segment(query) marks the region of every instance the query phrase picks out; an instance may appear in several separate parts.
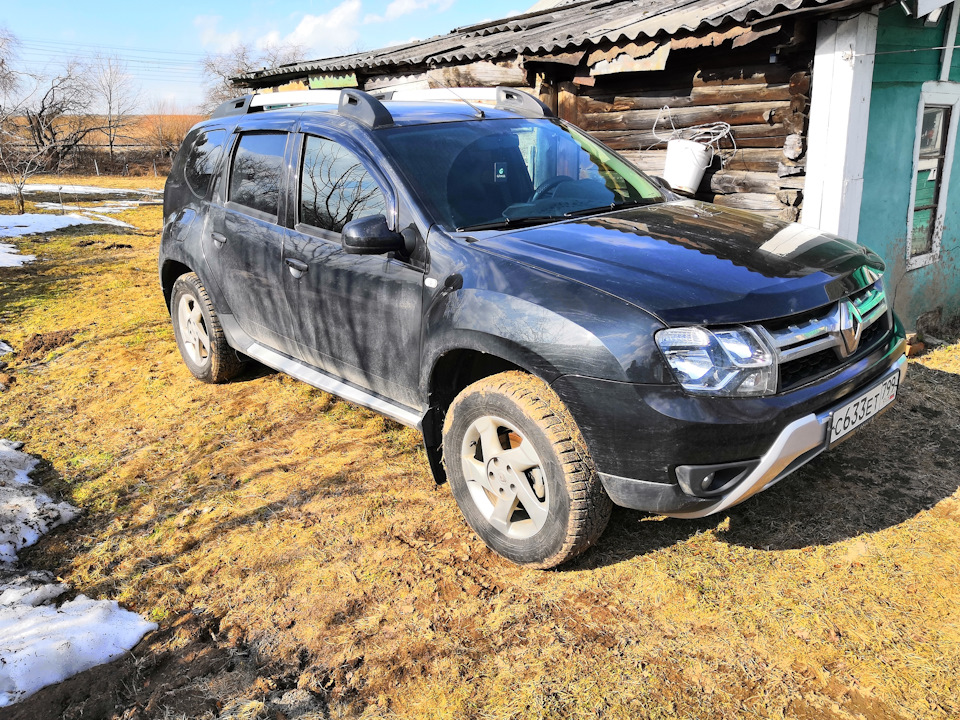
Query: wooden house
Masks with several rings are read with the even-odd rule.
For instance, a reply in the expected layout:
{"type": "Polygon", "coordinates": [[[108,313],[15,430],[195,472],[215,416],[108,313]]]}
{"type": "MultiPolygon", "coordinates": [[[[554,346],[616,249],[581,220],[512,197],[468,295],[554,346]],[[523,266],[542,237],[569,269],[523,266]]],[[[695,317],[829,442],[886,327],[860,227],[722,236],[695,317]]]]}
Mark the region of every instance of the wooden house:
{"type": "Polygon", "coordinates": [[[544,0],[526,14],[462,28],[410,44],[250,72],[235,79],[238,86],[266,91],[311,88],[358,87],[366,90],[506,85],[528,89],[553,108],[558,116],[584,128],[652,174],[663,173],[667,139],[705,124],[728,123],[731,129],[699,187],[697,198],[809,225],[863,242],[880,253],[888,264],[888,287],[907,326],[960,312],[960,277],[954,256],[960,235],[960,172],[951,174],[960,96],[960,57],[954,62],[957,16],[952,3],[924,0],[877,4],[858,0],[697,0],[675,3],[658,0],[544,0]]]}

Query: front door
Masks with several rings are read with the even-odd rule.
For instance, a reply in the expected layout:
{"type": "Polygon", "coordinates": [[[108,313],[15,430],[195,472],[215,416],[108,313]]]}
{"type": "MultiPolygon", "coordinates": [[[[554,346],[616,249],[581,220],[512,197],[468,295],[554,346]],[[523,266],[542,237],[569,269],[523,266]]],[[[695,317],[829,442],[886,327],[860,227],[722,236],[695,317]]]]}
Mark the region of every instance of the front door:
{"type": "Polygon", "coordinates": [[[304,135],[300,155],[299,187],[295,191],[295,224],[284,251],[285,283],[295,282],[300,326],[299,337],[305,360],[359,386],[408,406],[416,406],[420,355],[421,301],[423,272],[402,258],[383,255],[354,255],[343,252],[340,233],[349,220],[379,214],[394,218],[395,193],[375,172],[371,163],[338,142],[314,135],[304,135]]]}

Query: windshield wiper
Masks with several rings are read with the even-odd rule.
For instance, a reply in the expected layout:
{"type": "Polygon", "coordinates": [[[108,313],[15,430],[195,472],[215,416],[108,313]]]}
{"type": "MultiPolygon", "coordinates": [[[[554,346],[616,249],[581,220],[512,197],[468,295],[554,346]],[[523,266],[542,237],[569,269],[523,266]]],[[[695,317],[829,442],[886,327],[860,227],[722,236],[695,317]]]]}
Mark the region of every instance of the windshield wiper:
{"type": "Polygon", "coordinates": [[[620,203],[612,203],[605,205],[571,211],[564,214],[565,217],[576,217],[617,210],[648,205],[662,202],[662,200],[653,198],[643,198],[620,203]]]}
{"type": "Polygon", "coordinates": [[[561,215],[544,215],[540,216],[526,216],[514,218],[506,218],[499,220],[476,224],[457,228],[458,232],[481,230],[503,229],[527,226],[562,220],[567,216],[561,215]]]}

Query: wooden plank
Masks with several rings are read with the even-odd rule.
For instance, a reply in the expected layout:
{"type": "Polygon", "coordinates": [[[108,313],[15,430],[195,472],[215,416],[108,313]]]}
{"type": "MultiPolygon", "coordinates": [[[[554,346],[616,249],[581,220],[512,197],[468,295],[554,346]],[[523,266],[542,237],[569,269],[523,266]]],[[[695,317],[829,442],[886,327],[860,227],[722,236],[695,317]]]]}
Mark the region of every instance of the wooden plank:
{"type": "Polygon", "coordinates": [[[764,193],[737,193],[733,194],[718,194],[713,197],[712,202],[722,206],[750,210],[775,211],[778,213],[784,208],[783,204],[777,199],[776,195],[772,195],[764,193]]]}
{"type": "Polygon", "coordinates": [[[559,117],[574,124],[579,124],[578,99],[576,94],[577,88],[573,83],[567,82],[563,82],[559,84],[559,95],[558,99],[559,117]]]}
{"type": "MultiPolygon", "coordinates": [[[[670,109],[674,127],[688,127],[701,124],[721,121],[736,125],[760,124],[778,121],[779,114],[789,110],[789,101],[744,103],[670,109]]],[[[651,109],[603,113],[586,113],[581,116],[583,128],[589,130],[645,130],[652,127],[660,111],[651,109]]],[[[663,121],[667,120],[665,113],[663,121]]]]}
{"type": "Polygon", "coordinates": [[[775,194],[782,191],[780,179],[775,172],[761,172],[735,171],[725,169],[708,171],[705,175],[702,187],[709,187],[713,192],[726,194],[735,193],[754,193],[775,194]]]}
{"type": "Polygon", "coordinates": [[[791,95],[809,96],[810,92],[810,76],[808,72],[804,71],[800,71],[792,75],[789,80],[789,86],[791,95]]]}
{"type": "Polygon", "coordinates": [[[783,101],[792,99],[789,85],[742,84],[744,85],[697,87],[685,89],[680,88],[619,94],[611,98],[580,97],[580,111],[587,113],[600,113],[631,110],[658,109],[666,105],[672,108],[720,105],[735,103],[783,101]]]}
{"type": "Polygon", "coordinates": [[[666,151],[626,151],[621,154],[634,165],[650,175],[662,175],[665,165],[666,151]]]}
{"type": "Polygon", "coordinates": [[[501,85],[515,87],[524,87],[527,83],[526,71],[515,60],[507,62],[497,62],[482,61],[465,65],[440,67],[428,70],[427,75],[432,87],[493,87],[501,85]]]}
{"type": "MultiPolygon", "coordinates": [[[[733,137],[737,147],[744,148],[777,148],[782,150],[788,134],[781,124],[759,125],[737,126],[733,128],[733,137]]],[[[590,130],[591,134],[613,149],[622,150],[635,150],[659,148],[665,149],[665,144],[652,134],[652,128],[646,131],[630,130],[590,130]]],[[[661,137],[669,137],[669,128],[665,131],[660,131],[661,137]]],[[[730,147],[729,141],[724,141],[723,146],[730,147]]]]}
{"type": "Polygon", "coordinates": [[[699,71],[694,75],[693,82],[694,86],[715,85],[725,85],[759,83],[771,84],[788,82],[794,71],[782,63],[775,63],[770,65],[736,66],[721,68],[713,68],[699,71]]]}
{"type": "MultiPolygon", "coordinates": [[[[783,159],[781,149],[777,148],[769,149],[739,149],[733,153],[724,153],[724,164],[723,171],[727,173],[745,172],[750,173],[777,175],[781,163],[783,159]]],[[[634,150],[620,151],[623,156],[642,169],[655,168],[661,173],[665,160],[666,150],[634,150]]],[[[776,187],[771,186],[771,192],[784,188],[794,188],[797,184],[784,177],[780,177],[776,187]]],[[[803,174],[803,166],[796,166],[797,174],[803,174]]],[[[719,168],[715,168],[713,172],[719,172],[719,168]]],[[[713,161],[719,166],[719,160],[713,161]]]]}

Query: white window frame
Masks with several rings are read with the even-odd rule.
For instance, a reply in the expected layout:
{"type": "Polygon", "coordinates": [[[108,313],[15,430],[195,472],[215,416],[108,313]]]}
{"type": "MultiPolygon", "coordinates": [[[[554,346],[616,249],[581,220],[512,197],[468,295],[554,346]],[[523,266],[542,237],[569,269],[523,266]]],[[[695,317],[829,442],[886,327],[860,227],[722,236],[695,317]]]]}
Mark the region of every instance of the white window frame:
{"type": "Polygon", "coordinates": [[[906,229],[906,270],[912,270],[932,264],[940,259],[944,217],[948,202],[949,186],[960,117],[960,83],[940,82],[923,83],[917,114],[917,121],[913,154],[912,171],[906,229]],[[924,109],[933,106],[951,108],[943,163],[931,248],[929,252],[919,255],[912,255],[911,250],[917,179],[920,168],[920,145],[922,132],[924,109]]]}

